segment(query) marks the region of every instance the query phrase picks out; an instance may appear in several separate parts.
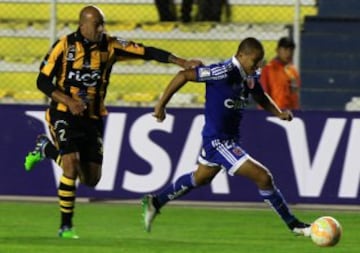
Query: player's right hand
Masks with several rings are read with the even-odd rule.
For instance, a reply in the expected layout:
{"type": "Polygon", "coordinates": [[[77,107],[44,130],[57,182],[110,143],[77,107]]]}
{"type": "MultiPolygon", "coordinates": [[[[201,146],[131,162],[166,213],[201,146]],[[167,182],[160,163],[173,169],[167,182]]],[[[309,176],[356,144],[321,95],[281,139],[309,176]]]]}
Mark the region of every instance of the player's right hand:
{"type": "Polygon", "coordinates": [[[154,107],[154,111],[152,115],[152,116],[156,118],[157,122],[161,122],[165,120],[166,116],[166,112],[165,108],[161,106],[158,104],[154,107]]]}
{"type": "Polygon", "coordinates": [[[85,111],[87,107],[85,103],[83,101],[79,101],[74,99],[70,99],[72,100],[68,103],[68,107],[70,111],[73,115],[79,116],[83,116],[83,112],[85,111]]]}
{"type": "Polygon", "coordinates": [[[289,110],[285,110],[281,112],[279,116],[279,118],[283,120],[290,121],[293,119],[293,115],[291,111],[289,110]]]}

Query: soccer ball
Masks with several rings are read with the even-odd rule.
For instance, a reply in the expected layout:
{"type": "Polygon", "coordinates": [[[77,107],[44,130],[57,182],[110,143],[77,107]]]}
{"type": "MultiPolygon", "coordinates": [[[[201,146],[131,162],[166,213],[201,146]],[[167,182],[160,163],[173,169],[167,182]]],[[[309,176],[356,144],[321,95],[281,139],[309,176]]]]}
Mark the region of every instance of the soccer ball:
{"type": "Polygon", "coordinates": [[[311,238],[314,243],[319,246],[325,247],[334,246],[338,243],[341,237],[342,232],[342,228],[340,223],[334,218],[329,216],[322,216],[324,217],[320,217],[313,222],[311,226],[311,238]]]}

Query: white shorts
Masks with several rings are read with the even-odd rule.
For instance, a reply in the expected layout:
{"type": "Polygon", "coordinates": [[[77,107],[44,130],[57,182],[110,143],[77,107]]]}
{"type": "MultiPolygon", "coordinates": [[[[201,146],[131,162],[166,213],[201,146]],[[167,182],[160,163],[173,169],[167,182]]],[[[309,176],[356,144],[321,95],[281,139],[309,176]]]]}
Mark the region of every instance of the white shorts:
{"type": "Polygon", "coordinates": [[[233,176],[234,174],[246,160],[251,159],[251,158],[246,152],[238,143],[233,140],[222,140],[216,139],[209,142],[203,144],[202,150],[200,155],[198,159],[198,162],[204,165],[212,167],[217,167],[219,166],[227,171],[229,175],[233,176]]]}

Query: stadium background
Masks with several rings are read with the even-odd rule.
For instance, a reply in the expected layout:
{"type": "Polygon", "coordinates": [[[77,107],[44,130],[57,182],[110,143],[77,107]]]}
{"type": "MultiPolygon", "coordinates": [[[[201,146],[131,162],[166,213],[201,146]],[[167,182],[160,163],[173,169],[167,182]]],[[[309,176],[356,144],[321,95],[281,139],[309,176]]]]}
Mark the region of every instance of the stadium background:
{"type": "MultiPolygon", "coordinates": [[[[146,44],[161,47],[187,58],[199,58],[208,63],[230,57],[243,37],[256,36],[264,42],[267,61],[274,56],[277,38],[294,33],[298,46],[296,62],[300,68],[303,84],[301,93],[303,112],[296,112],[298,122],[304,129],[295,133],[294,140],[305,140],[305,144],[292,144],[305,150],[290,157],[289,147],[291,143],[285,136],[283,128],[275,124],[261,111],[250,110],[248,129],[260,126],[256,131],[246,131],[250,140],[257,139],[253,145],[247,145],[261,161],[272,166],[279,184],[299,217],[309,221],[321,215],[330,215],[339,219],[345,231],[341,244],[327,252],[359,252],[359,175],[358,158],[360,127],[358,113],[343,110],[358,110],[360,93],[358,85],[360,64],[359,0],[229,0],[231,15],[227,16],[224,10],[221,22],[159,23],[156,9],[152,0],[106,0],[98,1],[58,0],[0,0],[0,115],[3,120],[0,126],[0,158],[2,162],[2,175],[0,179],[0,252],[69,252],[85,253],[98,252],[235,252],[271,252],[316,253],[320,251],[306,238],[293,238],[270,210],[256,210],[265,203],[247,204],[239,198],[250,196],[251,201],[262,201],[252,196],[257,192],[238,181],[230,187],[229,208],[219,205],[219,210],[213,208],[217,199],[229,197],[222,192],[211,192],[207,187],[201,196],[191,195],[197,200],[206,200],[204,207],[188,207],[189,202],[180,203],[186,207],[169,207],[163,214],[151,236],[141,231],[139,206],[122,204],[112,205],[90,198],[90,203],[81,203],[81,197],[114,195],[138,200],[143,193],[136,191],[127,196],[122,183],[123,175],[117,176],[112,191],[91,191],[86,188],[80,188],[76,222],[83,240],[65,242],[56,238],[57,216],[55,171],[62,172],[45,161],[32,174],[23,170],[23,157],[33,145],[34,137],[46,129],[43,115],[46,99],[36,88],[35,81],[40,61],[56,37],[75,30],[79,10],[86,4],[98,4],[104,11],[108,20],[107,28],[110,33],[146,44]],[[315,197],[299,195],[299,185],[293,181],[297,178],[302,179],[303,192],[313,185],[320,189],[315,197]],[[303,171],[298,177],[294,176],[294,159],[298,157],[299,166],[303,171]],[[344,178],[345,190],[351,191],[352,196],[341,193],[339,185],[344,178]],[[243,209],[235,209],[234,199],[243,209]],[[41,199],[52,203],[38,203],[41,199]],[[280,143],[268,149],[271,143],[280,143]],[[307,201],[313,204],[300,206],[307,201]]],[[[160,92],[178,68],[168,65],[137,61],[116,64],[106,104],[111,105],[112,124],[108,124],[109,149],[114,169],[122,173],[133,169],[141,175],[145,162],[129,143],[132,132],[145,136],[153,121],[149,119],[148,124],[136,123],[144,119],[160,92]],[[128,152],[119,152],[120,147],[128,152]],[[132,167],[128,167],[130,158],[132,167]]],[[[176,166],[183,167],[187,164],[176,161],[186,148],[183,142],[196,139],[189,129],[196,131],[201,127],[191,127],[201,113],[201,108],[174,108],[174,131],[167,130],[161,147],[170,153],[171,177],[176,166]]],[[[203,91],[200,85],[190,84],[173,99],[173,107],[202,107],[203,91]]],[[[143,138],[137,144],[143,148],[143,138]]],[[[192,145],[188,153],[194,154],[192,145]]],[[[113,181],[105,176],[104,181],[113,181]]],[[[149,179],[146,185],[155,181],[149,179]]]]}
{"type": "MultiPolygon", "coordinates": [[[[180,22],[160,22],[157,10],[153,0],[106,0],[102,1],[54,0],[0,0],[0,7],[0,100],[4,103],[21,103],[42,104],[46,103],[45,98],[36,88],[35,82],[39,65],[42,58],[55,39],[72,31],[76,30],[79,10],[86,4],[97,4],[105,13],[108,32],[117,36],[141,43],[166,49],[182,57],[202,59],[207,64],[228,58],[234,54],[240,40],[248,36],[254,36],[260,39],[264,44],[266,52],[266,60],[271,59],[275,53],[276,42],[282,36],[293,35],[300,45],[299,32],[306,16],[315,16],[318,12],[315,0],[290,1],[286,0],[229,0],[223,5],[221,22],[193,22],[184,24],[180,22]]],[[[177,67],[152,62],[135,61],[115,64],[107,99],[107,105],[151,106],[170,79],[178,71],[177,67]]],[[[203,104],[203,85],[190,84],[185,87],[171,101],[174,106],[198,107],[203,104]]],[[[195,21],[198,12],[198,6],[195,1],[191,15],[195,21]]],[[[175,1],[179,12],[181,1],[175,1]]],[[[298,65],[300,57],[295,57],[298,65]]],[[[302,51],[299,46],[298,54],[302,51]]]]}
{"type": "MultiPolygon", "coordinates": [[[[217,22],[196,22],[201,0],[196,0],[192,14],[194,21],[189,23],[175,22],[160,22],[154,0],[106,0],[100,1],[58,0],[0,0],[1,33],[0,54],[0,104],[1,117],[8,119],[6,124],[0,125],[1,138],[0,149],[3,166],[9,169],[4,172],[4,184],[0,189],[0,193],[12,194],[16,193],[31,194],[31,176],[37,178],[37,173],[54,173],[49,170],[45,172],[38,170],[30,176],[23,177],[23,156],[32,148],[34,136],[47,131],[42,112],[48,102],[43,94],[37,90],[35,82],[41,59],[57,37],[76,31],[79,11],[87,4],[97,4],[104,10],[107,21],[107,28],[110,33],[148,45],[160,47],[186,58],[199,58],[208,63],[226,59],[234,54],[240,40],[249,36],[255,36],[264,43],[267,61],[274,57],[277,40],[284,35],[293,36],[298,46],[295,62],[300,68],[303,84],[301,91],[302,106],[304,110],[296,112],[291,129],[297,134],[283,134],[288,130],[270,119],[268,114],[254,108],[249,111],[250,116],[246,127],[263,126],[256,129],[257,139],[262,140],[263,144],[246,143],[247,151],[274,169],[273,174],[286,175],[278,169],[284,167],[292,168],[286,173],[307,190],[299,192],[290,180],[285,180],[294,191],[294,196],[290,196],[290,200],[296,202],[308,202],[307,197],[317,197],[310,202],[357,203],[358,181],[352,174],[360,173],[357,165],[356,152],[359,148],[354,139],[360,135],[360,124],[357,115],[343,110],[359,110],[358,98],[360,91],[358,83],[360,57],[358,29],[359,25],[359,1],[311,0],[232,0],[224,1],[221,20],[217,22]],[[311,180],[320,180],[329,191],[312,190],[311,180]],[[267,144],[276,142],[272,138],[285,141],[268,152],[267,144]],[[14,190],[8,182],[23,180],[21,189],[14,190]],[[285,154],[288,159],[279,165],[278,154],[285,154]],[[338,187],[326,187],[339,180],[338,187]],[[293,152],[291,144],[301,148],[293,152]],[[22,131],[17,131],[17,126],[22,126],[22,131]],[[17,145],[20,138],[22,145],[17,145]]],[[[95,190],[102,190],[103,183],[115,182],[106,189],[116,196],[119,187],[124,190],[121,181],[129,183],[125,176],[135,172],[139,175],[160,169],[163,180],[156,186],[154,179],[144,178],[146,186],[154,183],[152,190],[157,189],[177,173],[177,168],[192,168],[196,161],[196,152],[188,152],[187,143],[195,150],[199,144],[193,136],[200,136],[202,107],[204,98],[202,85],[191,83],[184,87],[171,101],[174,121],[167,120],[166,124],[155,125],[150,113],[157,98],[179,67],[152,62],[134,61],[119,63],[114,67],[107,99],[110,113],[106,120],[117,123],[106,124],[104,143],[107,148],[102,179],[95,190]],[[158,130],[169,133],[149,138],[150,133],[158,130]],[[154,144],[163,150],[164,157],[157,151],[154,144]],[[173,149],[166,148],[170,142],[173,149]],[[173,130],[164,130],[171,126],[173,130]]],[[[36,194],[53,194],[54,184],[48,181],[49,185],[36,194]]],[[[253,132],[245,129],[243,137],[245,141],[254,139],[253,132]]],[[[136,190],[125,198],[140,196],[136,190]]],[[[49,167],[50,161],[41,163],[40,167],[49,167]]],[[[181,1],[177,0],[176,4],[179,13],[181,1]]],[[[54,169],[56,178],[62,170],[54,169]]],[[[93,195],[86,189],[84,195],[93,195]]]]}

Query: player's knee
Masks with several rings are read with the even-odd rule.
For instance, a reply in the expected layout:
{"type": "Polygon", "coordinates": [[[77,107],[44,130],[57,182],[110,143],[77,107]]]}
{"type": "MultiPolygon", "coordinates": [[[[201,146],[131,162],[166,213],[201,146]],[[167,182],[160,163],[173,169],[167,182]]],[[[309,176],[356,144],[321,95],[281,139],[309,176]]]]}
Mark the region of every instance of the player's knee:
{"type": "Polygon", "coordinates": [[[199,174],[196,170],[196,172],[194,172],[194,178],[196,186],[201,186],[209,184],[212,180],[212,177],[207,176],[209,175],[204,175],[200,173],[199,174]]]}
{"type": "Polygon", "coordinates": [[[273,178],[270,172],[266,171],[262,171],[264,172],[260,173],[257,179],[257,183],[260,188],[270,188],[273,184],[273,178]]]}
{"type": "Polygon", "coordinates": [[[100,177],[96,177],[90,176],[91,177],[86,177],[80,178],[80,182],[85,185],[89,187],[95,187],[98,183],[100,181],[100,177]]]}
{"type": "Polygon", "coordinates": [[[79,160],[75,155],[70,154],[68,155],[64,155],[62,158],[62,168],[65,176],[66,176],[70,178],[76,178],[77,173],[80,165],[80,161],[79,160]]]}
{"type": "Polygon", "coordinates": [[[89,166],[91,167],[82,167],[80,175],[80,182],[85,185],[90,187],[94,187],[99,183],[101,176],[101,167],[89,166]]]}
{"type": "Polygon", "coordinates": [[[100,178],[95,178],[93,179],[92,177],[92,179],[88,181],[86,185],[90,187],[95,187],[98,183],[100,180],[100,178]]]}
{"type": "Polygon", "coordinates": [[[211,181],[211,179],[205,178],[199,178],[201,179],[197,179],[196,182],[196,186],[200,186],[209,184],[211,181]]]}

